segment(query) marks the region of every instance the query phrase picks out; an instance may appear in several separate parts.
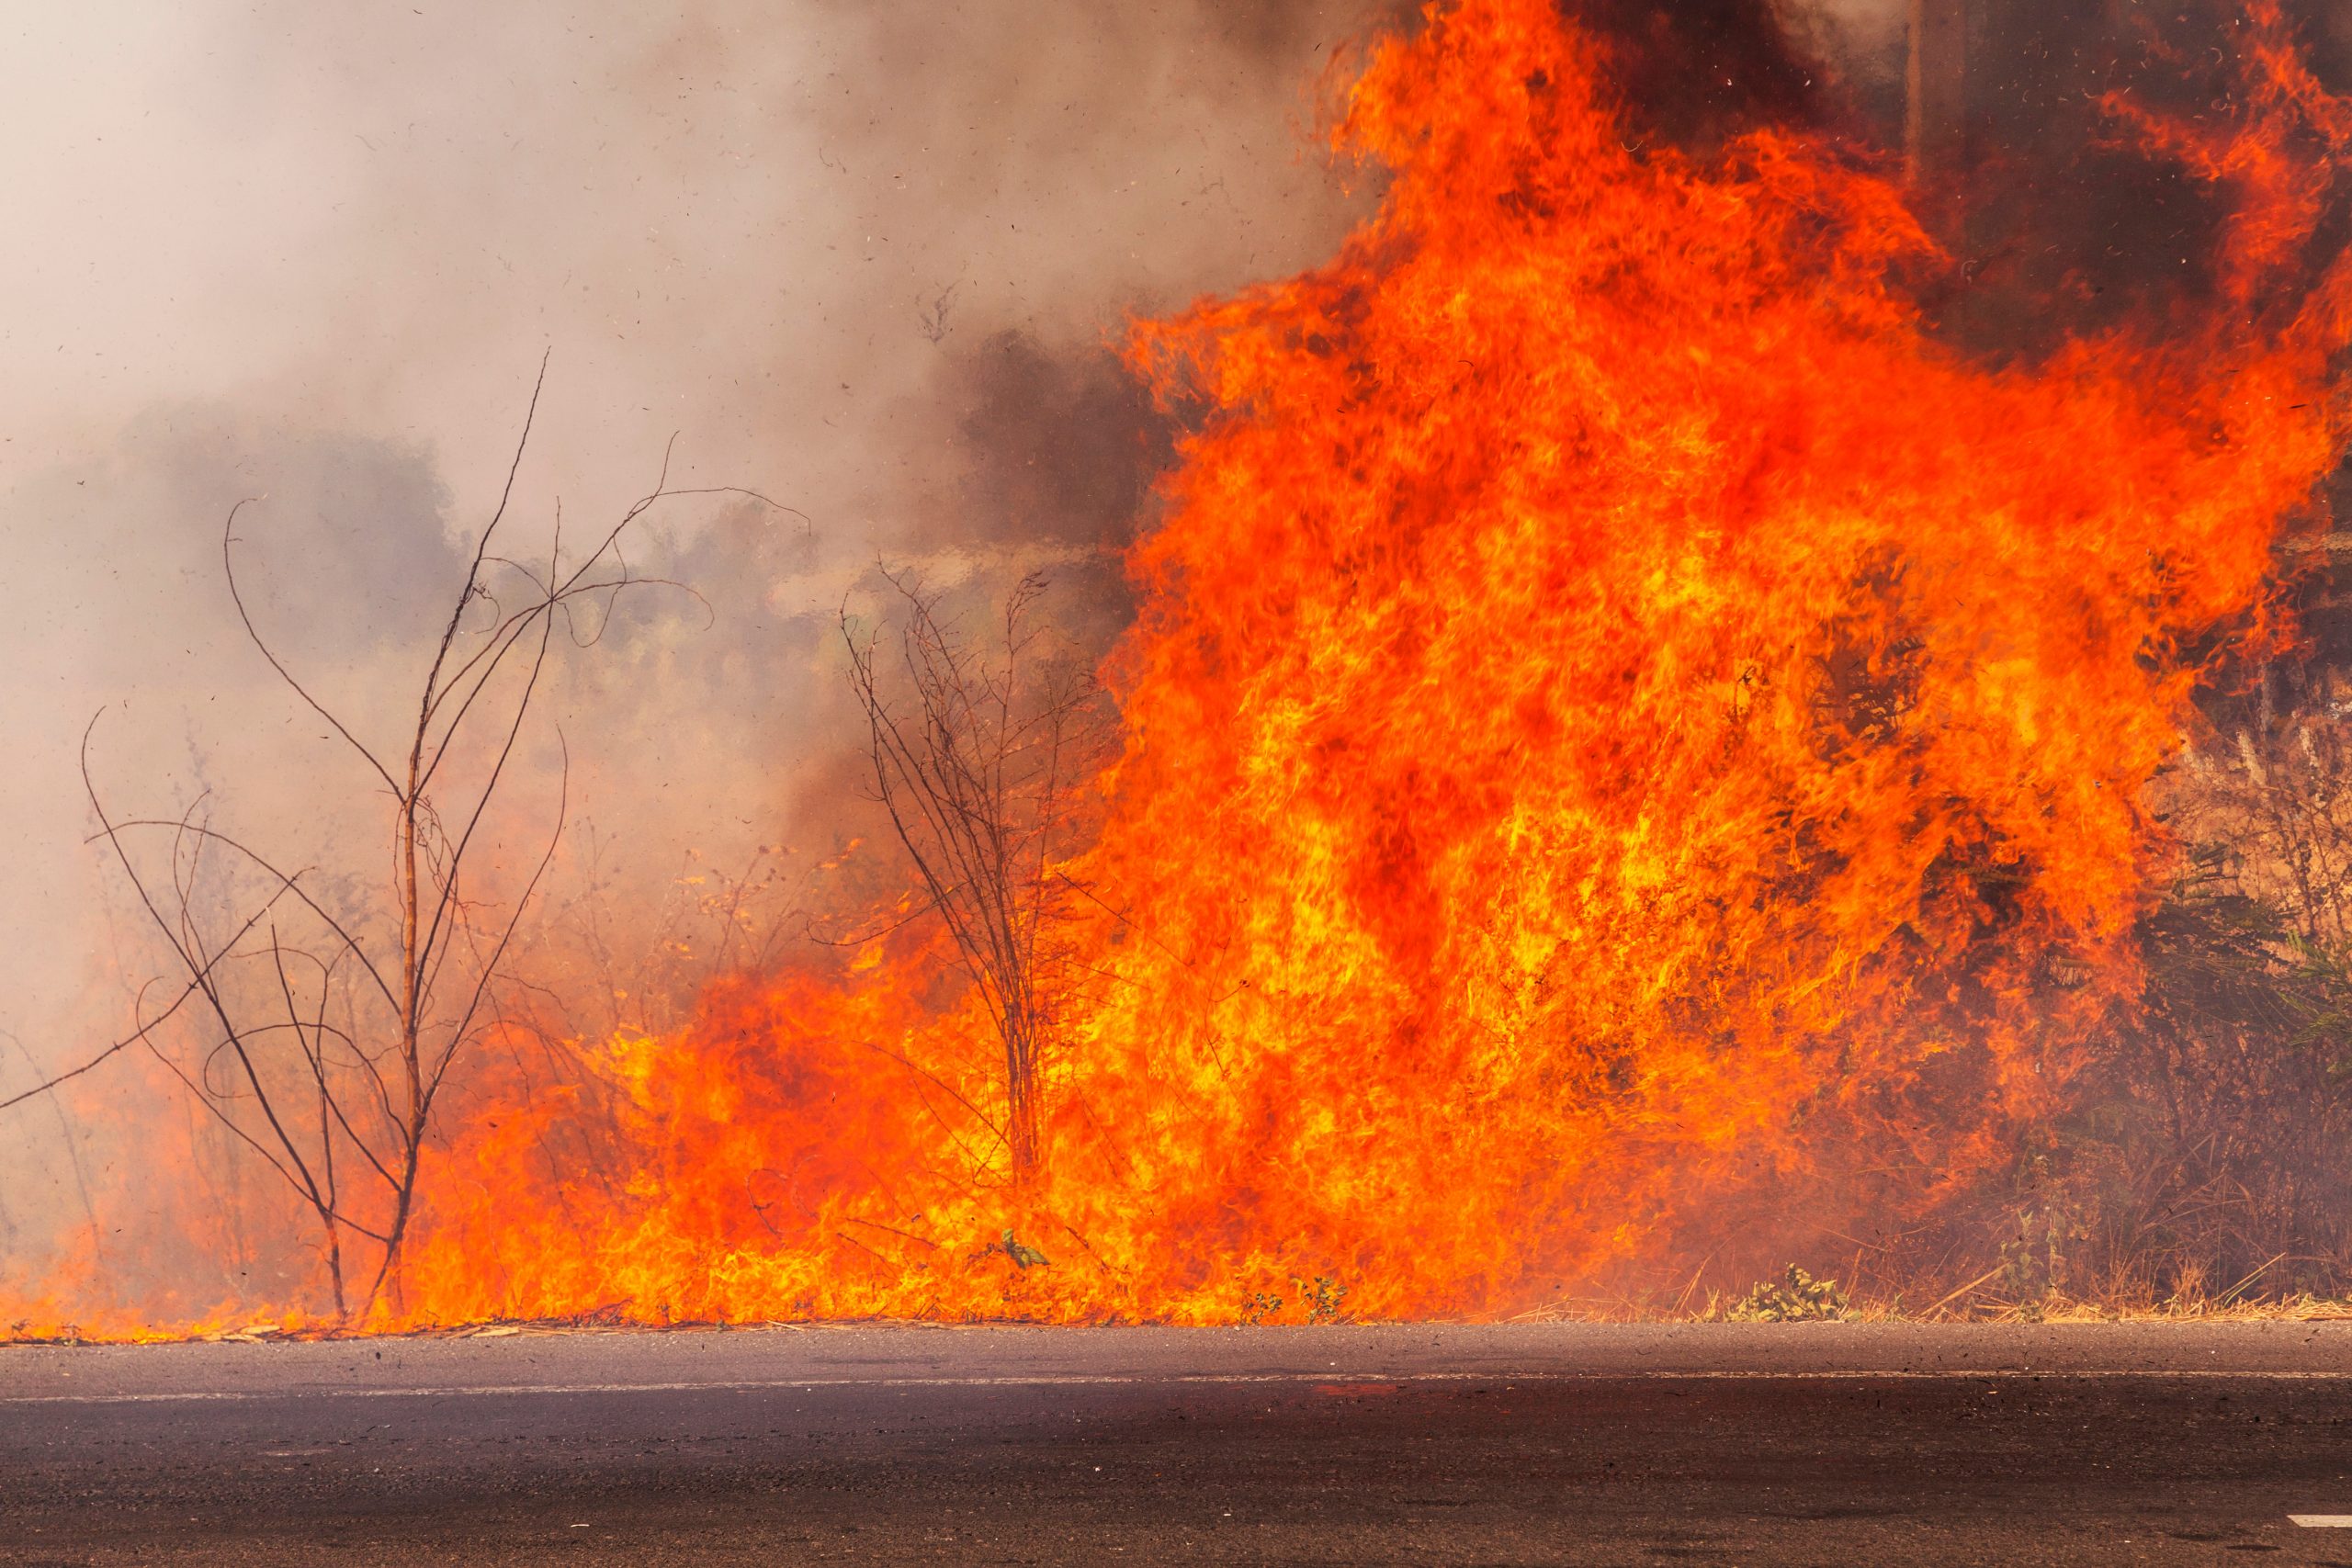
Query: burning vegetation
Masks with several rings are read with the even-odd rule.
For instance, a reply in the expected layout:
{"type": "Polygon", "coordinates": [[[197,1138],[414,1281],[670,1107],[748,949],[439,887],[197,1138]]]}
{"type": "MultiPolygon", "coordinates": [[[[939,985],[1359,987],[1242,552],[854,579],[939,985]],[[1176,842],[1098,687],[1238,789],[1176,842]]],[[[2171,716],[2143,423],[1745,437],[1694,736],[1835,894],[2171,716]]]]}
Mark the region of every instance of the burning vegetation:
{"type": "MultiPolygon", "coordinates": [[[[332,957],[236,1050],[243,1088],[199,1098],[248,1145],[279,1105],[311,1109],[262,1153],[288,1180],[245,1201],[319,1258],[298,1300],[230,1303],[379,1329],[521,1317],[735,1322],[867,1315],[1203,1322],[1670,1310],[1784,1274],[1790,1302],[2052,1304],[2340,1294],[2352,1285],[2352,738],[2331,661],[2330,482],[2346,451],[2352,276],[2343,238],[2352,107],[2313,74],[2292,17],[2267,0],[2155,30],[2074,152],[2175,190],[2197,254],[2104,279],[1971,239],[1998,214],[1850,127],[1759,7],[1727,6],[1702,51],[1613,6],[1452,0],[1367,51],[1332,135],[1384,183],[1378,211],[1326,266],[1132,329],[1127,363],[1182,431],[1152,520],[1125,558],[1136,617],[1101,664],[1043,621],[1033,584],[965,616],[909,576],[842,626],[866,745],[858,768],[896,842],[854,857],[871,897],[802,942],[720,954],[684,1017],[596,1035],[564,1027],[559,958],[464,948],[491,1001],[465,1017],[436,1105],[369,1100],[387,1042],[341,1004],[332,957]],[[1668,89],[1746,31],[1762,61],[1750,91],[1668,89]],[[337,1294],[354,1248],[380,1289],[337,1294]]],[[[212,1301],[110,1302],[97,1258],[24,1285],[23,1332],[188,1327],[216,1314],[212,1301]]],[[[198,986],[277,986],[288,946],[241,906],[187,959],[198,986]],[[279,963],[229,978],[238,942],[279,963]]],[[[404,959],[390,1060],[438,1027],[404,959]]],[[[530,637],[585,582],[542,571],[530,637]]],[[[472,909],[447,860],[411,905],[472,909]]],[[[403,832],[466,840],[400,787],[403,832]]]]}

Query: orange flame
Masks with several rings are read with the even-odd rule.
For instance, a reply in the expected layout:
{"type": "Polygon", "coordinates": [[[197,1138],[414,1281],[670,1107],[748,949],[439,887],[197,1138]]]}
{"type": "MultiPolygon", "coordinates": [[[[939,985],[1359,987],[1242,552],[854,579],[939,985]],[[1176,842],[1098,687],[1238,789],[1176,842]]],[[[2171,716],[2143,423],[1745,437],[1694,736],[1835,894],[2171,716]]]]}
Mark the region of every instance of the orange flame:
{"type": "Polygon", "coordinates": [[[1134,569],[1144,610],[1111,665],[1125,737],[1072,937],[1096,980],[1058,1002],[1045,1168],[1024,1185],[993,1175],[991,1054],[978,1007],[926,1008],[944,952],[901,935],[846,981],[749,977],[717,986],[677,1035],[610,1043],[617,1168],[549,1161],[548,1134],[580,1111],[563,1098],[481,1113],[426,1179],[433,1207],[386,1325],[599,1312],[647,1322],[867,1314],[1158,1319],[1501,1314],[1712,1258],[1776,1264],[1794,1237],[1889,1235],[2010,1156],[2017,1129],[2061,1106],[2141,994],[2132,930],[2169,848],[2144,794],[2195,723],[2190,694],[2216,648],[2283,637],[2267,609],[2283,534],[2322,525],[2316,491],[2346,445],[2330,359],[2352,340],[2352,267],[2309,258],[2352,113],[2310,80],[2273,6],[2254,6],[2247,118],[2219,140],[2117,110],[2236,204],[2211,313],[2075,344],[2039,366],[1988,368],[1939,343],[1912,294],[1942,260],[1878,164],[1821,139],[1767,130],[1704,158],[1626,144],[1598,46],[1547,0],[1454,0],[1376,51],[1347,100],[1337,142],[1389,172],[1381,210],[1326,268],[1136,330],[1133,359],[1169,402],[1204,410],[1134,569]]]}

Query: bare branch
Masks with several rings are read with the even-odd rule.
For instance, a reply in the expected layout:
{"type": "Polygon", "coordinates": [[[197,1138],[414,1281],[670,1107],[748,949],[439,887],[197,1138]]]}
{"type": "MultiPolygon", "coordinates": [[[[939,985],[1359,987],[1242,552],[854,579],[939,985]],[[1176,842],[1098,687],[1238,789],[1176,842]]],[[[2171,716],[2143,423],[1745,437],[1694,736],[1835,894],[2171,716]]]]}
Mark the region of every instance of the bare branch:
{"type": "Polygon", "coordinates": [[[366,745],[360,741],[336,716],[317,700],[287,668],[256,628],[243,597],[235,574],[232,547],[236,541],[232,530],[239,513],[253,501],[249,498],[236,502],[224,524],[222,541],[223,570],[236,610],[249,637],[271,667],[301,701],[322,717],[363,759],[389,788],[398,789],[389,771],[366,745]]]}

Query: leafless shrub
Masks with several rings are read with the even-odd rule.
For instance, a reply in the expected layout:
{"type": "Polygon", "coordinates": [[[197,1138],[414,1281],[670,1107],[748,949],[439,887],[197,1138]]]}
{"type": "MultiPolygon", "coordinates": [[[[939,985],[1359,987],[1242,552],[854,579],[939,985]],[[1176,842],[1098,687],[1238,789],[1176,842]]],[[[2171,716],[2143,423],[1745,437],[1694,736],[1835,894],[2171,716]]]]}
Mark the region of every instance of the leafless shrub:
{"type": "Polygon", "coordinates": [[[980,996],[1002,1051],[1006,1116],[999,1132],[1015,1182],[1025,1180],[1044,1160],[1045,1071],[1058,999],[1072,959],[1056,935],[1077,888],[1061,863],[1085,835],[1082,803],[1102,734],[1102,702],[1091,671],[1039,624],[1045,578],[1026,575],[1005,601],[1000,626],[987,643],[967,643],[912,575],[884,570],[898,616],[896,669],[879,658],[880,633],[861,633],[844,610],[841,622],[855,693],[868,722],[873,786],[928,896],[924,912],[937,912],[980,996]]]}

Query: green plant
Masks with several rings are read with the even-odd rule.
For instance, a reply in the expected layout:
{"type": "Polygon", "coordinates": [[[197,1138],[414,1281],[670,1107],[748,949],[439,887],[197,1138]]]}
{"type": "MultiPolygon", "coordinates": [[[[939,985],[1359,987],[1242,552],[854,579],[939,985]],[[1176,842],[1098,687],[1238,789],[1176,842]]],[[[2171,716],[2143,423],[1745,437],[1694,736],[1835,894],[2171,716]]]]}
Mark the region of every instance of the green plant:
{"type": "Polygon", "coordinates": [[[1304,1293],[1303,1304],[1306,1307],[1308,1323],[1329,1323],[1341,1320],[1343,1301],[1348,1293],[1347,1287],[1326,1276],[1317,1276],[1312,1282],[1293,1280],[1304,1293]]]}
{"type": "Polygon", "coordinates": [[[1002,1231],[1000,1247],[1018,1269],[1024,1270],[1035,1267],[1050,1267],[1050,1260],[1046,1254],[1019,1241],[1013,1230],[1008,1227],[1002,1231]]]}
{"type": "Polygon", "coordinates": [[[1850,1303],[1847,1294],[1833,1279],[1815,1280],[1801,1268],[1791,1263],[1781,1281],[1761,1281],[1724,1314],[1728,1321],[1743,1322],[1838,1321],[1850,1314],[1850,1303]]]}
{"type": "Polygon", "coordinates": [[[2068,1285],[2069,1251],[2075,1244],[2087,1240],[2090,1233],[2061,1202],[2025,1206],[2016,1213],[2016,1232],[2002,1243],[1999,1253],[2002,1280],[2010,1298],[2037,1309],[2068,1285]]]}

